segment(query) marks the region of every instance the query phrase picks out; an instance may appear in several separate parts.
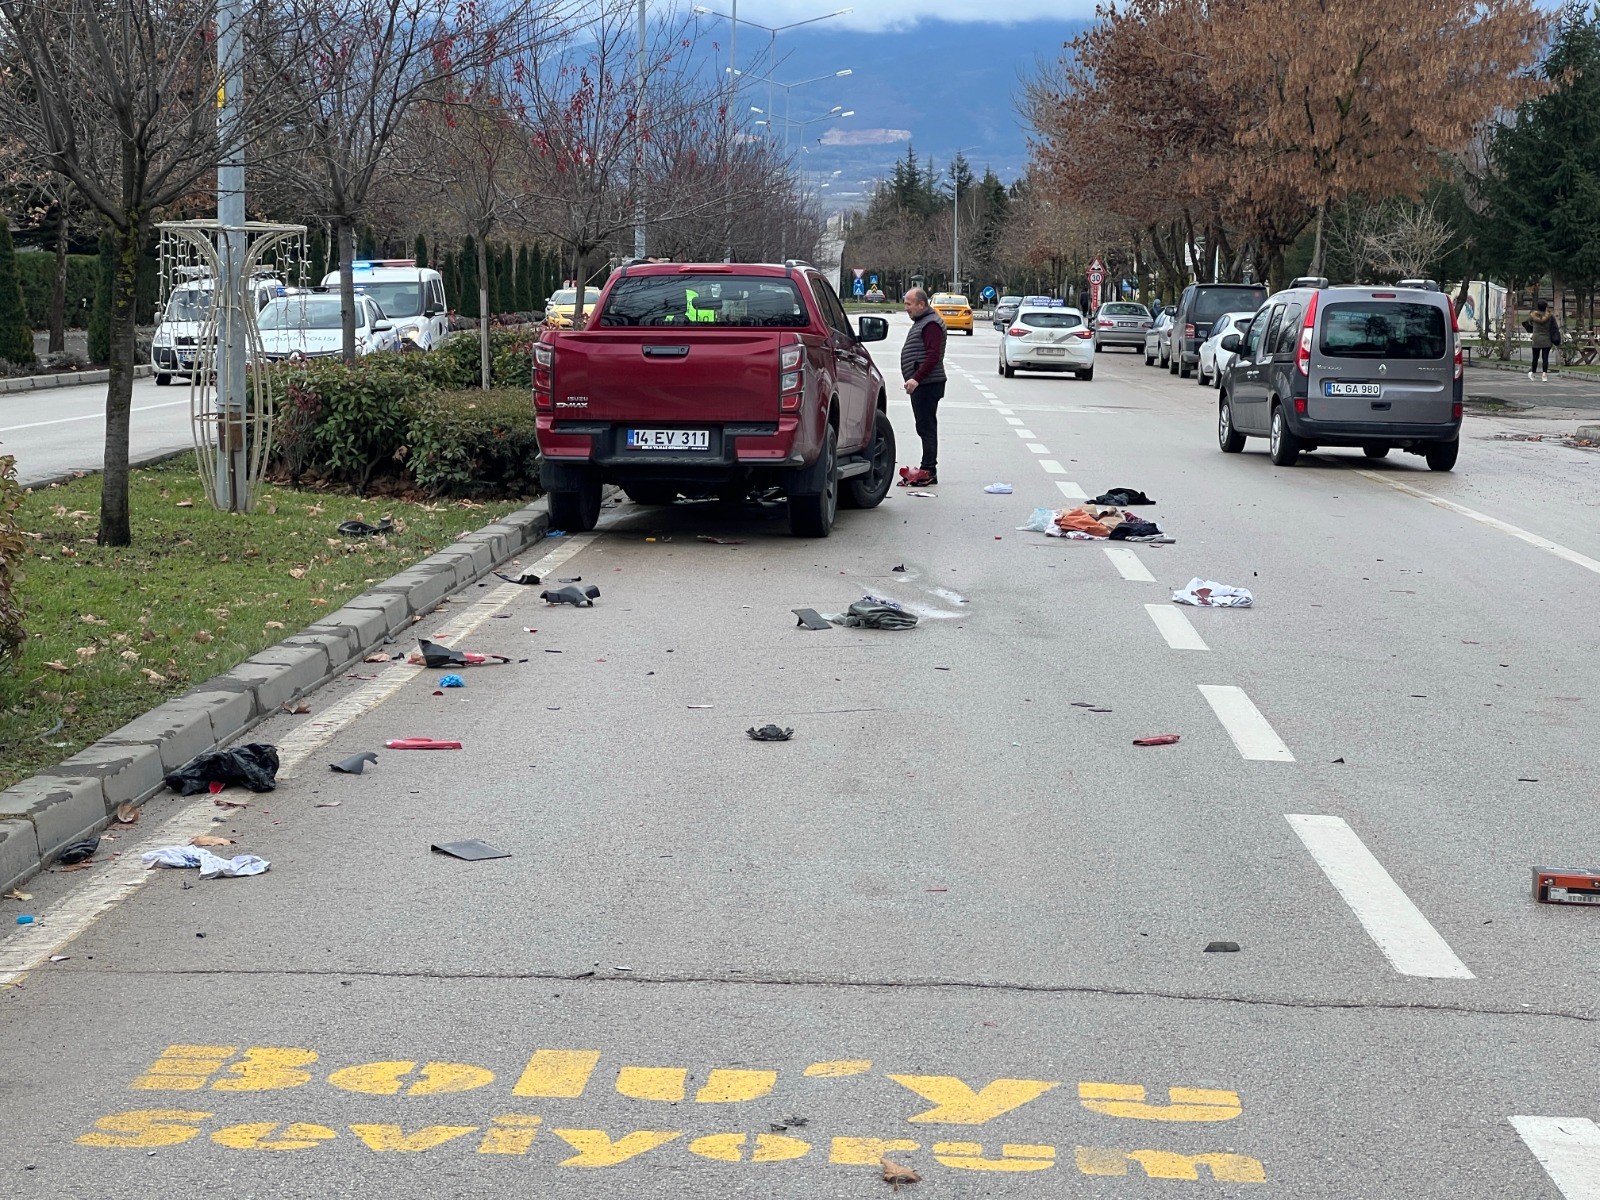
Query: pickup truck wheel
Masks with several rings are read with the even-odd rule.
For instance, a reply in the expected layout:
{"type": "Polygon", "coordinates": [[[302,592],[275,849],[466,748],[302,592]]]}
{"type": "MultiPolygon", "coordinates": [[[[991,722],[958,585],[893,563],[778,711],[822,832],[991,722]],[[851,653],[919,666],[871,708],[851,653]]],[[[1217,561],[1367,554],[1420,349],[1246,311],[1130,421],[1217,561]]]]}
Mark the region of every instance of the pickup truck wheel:
{"type": "Polygon", "coordinates": [[[644,506],[664,506],[673,504],[677,498],[678,490],[668,485],[654,484],[638,484],[623,487],[623,491],[633,503],[644,506]]]}
{"type": "Polygon", "coordinates": [[[839,483],[837,475],[837,429],[830,425],[823,451],[822,487],[819,492],[789,496],[788,501],[791,532],[794,536],[816,538],[827,537],[831,531],[837,511],[839,495],[839,483]]]}
{"type": "Polygon", "coordinates": [[[879,505],[887,495],[892,482],[896,458],[896,446],[894,432],[886,414],[880,410],[876,415],[874,439],[868,453],[871,469],[864,475],[856,476],[846,481],[840,499],[846,506],[861,509],[870,509],[879,505]]]}
{"type": "Polygon", "coordinates": [[[548,496],[550,527],[567,532],[587,532],[593,530],[597,523],[601,507],[601,485],[597,479],[586,483],[576,490],[551,491],[548,496]]]}

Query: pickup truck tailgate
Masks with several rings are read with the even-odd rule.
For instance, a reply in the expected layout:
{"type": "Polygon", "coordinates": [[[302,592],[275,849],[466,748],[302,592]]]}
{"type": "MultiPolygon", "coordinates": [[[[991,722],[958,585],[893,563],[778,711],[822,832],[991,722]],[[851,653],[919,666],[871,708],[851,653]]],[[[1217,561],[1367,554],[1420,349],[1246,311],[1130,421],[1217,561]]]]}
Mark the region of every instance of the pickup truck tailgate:
{"type": "Polygon", "coordinates": [[[556,419],[580,420],[678,422],[702,425],[726,422],[777,422],[779,413],[779,347],[785,335],[767,330],[695,330],[589,330],[571,339],[556,337],[553,358],[553,399],[556,419]]]}

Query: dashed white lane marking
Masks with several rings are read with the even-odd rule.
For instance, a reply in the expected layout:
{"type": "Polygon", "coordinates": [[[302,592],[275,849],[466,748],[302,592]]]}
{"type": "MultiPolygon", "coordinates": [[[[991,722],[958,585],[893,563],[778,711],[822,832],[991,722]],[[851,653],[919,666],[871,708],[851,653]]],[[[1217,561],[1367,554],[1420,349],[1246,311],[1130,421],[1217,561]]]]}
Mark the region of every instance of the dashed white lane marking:
{"type": "Polygon", "coordinates": [[[1395,970],[1409,976],[1448,979],[1471,979],[1475,978],[1352,829],[1339,816],[1286,814],[1287,820],[1324,873],[1395,970]]]}
{"type": "Polygon", "coordinates": [[[1208,646],[1181,610],[1168,604],[1145,604],[1146,611],[1170,647],[1179,650],[1209,651],[1208,646]]]}
{"type": "Polygon", "coordinates": [[[1236,685],[1197,685],[1243,757],[1249,760],[1295,762],[1294,755],[1245,692],[1236,685]]]}
{"type": "Polygon", "coordinates": [[[1022,426],[1025,423],[1020,419],[1013,416],[1008,416],[1003,418],[1007,424],[1016,427],[1022,426]]]}
{"type": "Polygon", "coordinates": [[[1014,410],[1010,408],[1002,406],[997,406],[996,411],[1001,415],[1009,417],[1014,416],[1014,410]]]}
{"type": "Polygon", "coordinates": [[[1512,1116],[1509,1120],[1525,1144],[1542,1166],[1565,1200],[1600,1200],[1600,1128],[1590,1119],[1574,1117],[1512,1116]]]}
{"type": "Polygon", "coordinates": [[[1018,428],[1013,430],[1019,437],[1030,440],[1034,439],[1036,435],[1032,431],[1018,428]]]}
{"type": "Polygon", "coordinates": [[[1066,468],[1057,461],[1048,459],[1040,461],[1039,465],[1048,473],[1061,475],[1066,473],[1066,468]]]}
{"type": "Polygon", "coordinates": [[[1042,444],[1034,442],[1027,444],[1026,448],[1030,451],[1036,454],[1048,454],[1050,450],[1042,444]]]}
{"type": "MultiPolygon", "coordinates": [[[[98,917],[135,892],[151,873],[142,865],[141,853],[166,846],[186,844],[193,835],[210,831],[216,810],[208,793],[182,806],[149,837],[123,849],[121,856],[89,875],[66,896],[43,911],[34,924],[21,928],[0,944],[0,989],[16,983],[82,934],[98,917]]],[[[281,781],[348,723],[376,707],[424,669],[397,662],[372,681],[278,741],[281,781]]],[[[457,614],[450,612],[450,642],[470,633],[524,589],[519,585],[503,584],[457,614]]],[[[527,569],[545,575],[594,541],[594,535],[572,535],[527,569]]],[[[450,611],[435,610],[435,617],[450,611]]]]}
{"type": "Polygon", "coordinates": [[[1124,546],[1104,546],[1104,552],[1125,580],[1140,582],[1155,582],[1154,577],[1132,549],[1124,546]]]}
{"type": "Polygon", "coordinates": [[[1560,544],[1479,511],[1425,491],[1383,474],[1359,468],[1358,473],[1366,477],[1507,534],[1590,571],[1600,575],[1600,562],[1560,544]]]}
{"type": "Polygon", "coordinates": [[[1074,482],[1062,481],[1057,481],[1057,487],[1067,499],[1076,500],[1088,500],[1087,493],[1078,485],[1074,482]]]}

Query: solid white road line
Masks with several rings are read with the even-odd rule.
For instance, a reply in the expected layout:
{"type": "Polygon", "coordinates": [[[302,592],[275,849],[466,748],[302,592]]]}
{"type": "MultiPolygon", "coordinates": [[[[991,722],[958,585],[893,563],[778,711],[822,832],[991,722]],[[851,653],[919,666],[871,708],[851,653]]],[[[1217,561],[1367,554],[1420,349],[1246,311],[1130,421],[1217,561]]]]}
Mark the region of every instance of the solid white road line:
{"type": "Polygon", "coordinates": [[[1057,487],[1067,499],[1076,500],[1088,500],[1087,494],[1076,482],[1057,481],[1057,487]]]}
{"type": "Polygon", "coordinates": [[[1566,1200],[1600,1200],[1600,1128],[1590,1119],[1571,1117],[1513,1116],[1508,1119],[1566,1200]]]}
{"type": "Polygon", "coordinates": [[[1294,756],[1269,723],[1242,689],[1231,685],[1203,685],[1197,685],[1243,757],[1249,760],[1294,762],[1294,756]]]}
{"type": "Polygon", "coordinates": [[[1475,977],[1343,819],[1327,815],[1285,814],[1303,844],[1395,970],[1409,976],[1446,979],[1471,979],[1475,977]]]}
{"type": "Polygon", "coordinates": [[[1132,549],[1124,546],[1106,546],[1102,549],[1124,579],[1139,582],[1155,582],[1154,577],[1132,549]]]}
{"type": "Polygon", "coordinates": [[[1042,444],[1034,442],[1027,444],[1026,448],[1030,451],[1036,454],[1048,454],[1050,450],[1042,444]]]}
{"type": "MultiPolygon", "coordinates": [[[[35,422],[10,427],[0,428],[0,434],[53,425],[91,419],[104,421],[105,417],[103,410],[83,415],[35,422]]],[[[179,406],[188,406],[191,402],[187,399],[175,401],[133,407],[130,411],[135,413],[179,406]]]]}
{"type": "Polygon", "coordinates": [[[1600,574],[1600,562],[1560,544],[1479,511],[1425,491],[1383,474],[1359,468],[1357,473],[1366,477],[1507,534],[1592,572],[1600,574]]]}
{"type": "MultiPolygon", "coordinates": [[[[211,831],[216,809],[208,792],[181,805],[155,832],[135,845],[124,845],[121,856],[89,875],[66,896],[40,913],[36,923],[22,928],[0,944],[0,988],[10,987],[68,945],[99,917],[137,890],[150,875],[139,857],[145,851],[187,843],[194,835],[211,831]]],[[[425,669],[402,663],[391,664],[380,676],[278,740],[281,782],[348,723],[379,705],[425,669]]],[[[445,607],[430,615],[445,623],[450,643],[471,632],[526,588],[504,583],[458,614],[445,607]]],[[[545,575],[592,543],[593,534],[574,535],[526,569],[545,575]]]]}
{"type": "Polygon", "coordinates": [[[1169,604],[1145,604],[1146,611],[1170,647],[1179,650],[1209,651],[1209,647],[1194,628],[1183,612],[1169,604]]]}

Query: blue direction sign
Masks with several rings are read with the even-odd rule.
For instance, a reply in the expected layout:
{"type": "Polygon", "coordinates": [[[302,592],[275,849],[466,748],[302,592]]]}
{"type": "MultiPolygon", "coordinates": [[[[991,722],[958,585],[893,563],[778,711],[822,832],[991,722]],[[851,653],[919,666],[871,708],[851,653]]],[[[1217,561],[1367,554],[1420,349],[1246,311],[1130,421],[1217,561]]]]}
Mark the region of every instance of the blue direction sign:
{"type": "Polygon", "coordinates": [[[853,294],[856,296],[864,296],[865,288],[863,280],[858,278],[853,281],[853,294]]]}
{"type": "Polygon", "coordinates": [[[981,298],[985,300],[993,300],[996,295],[995,287],[987,286],[982,289],[981,298]]]}

